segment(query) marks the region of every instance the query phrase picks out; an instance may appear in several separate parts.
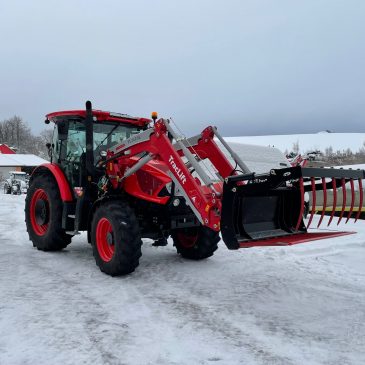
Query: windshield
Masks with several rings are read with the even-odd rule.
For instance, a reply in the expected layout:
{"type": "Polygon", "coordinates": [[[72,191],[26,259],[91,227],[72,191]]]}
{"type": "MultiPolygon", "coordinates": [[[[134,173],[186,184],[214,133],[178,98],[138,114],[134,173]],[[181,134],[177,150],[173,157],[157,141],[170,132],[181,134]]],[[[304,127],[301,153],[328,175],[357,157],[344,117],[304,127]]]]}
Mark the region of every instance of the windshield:
{"type": "Polygon", "coordinates": [[[142,128],[135,126],[131,125],[117,124],[111,124],[103,122],[99,124],[94,123],[94,150],[106,150],[119,144],[126,139],[132,136],[141,132],[142,128]]]}
{"type": "Polygon", "coordinates": [[[12,175],[14,179],[25,181],[26,179],[26,174],[15,174],[13,173],[12,175]]]}

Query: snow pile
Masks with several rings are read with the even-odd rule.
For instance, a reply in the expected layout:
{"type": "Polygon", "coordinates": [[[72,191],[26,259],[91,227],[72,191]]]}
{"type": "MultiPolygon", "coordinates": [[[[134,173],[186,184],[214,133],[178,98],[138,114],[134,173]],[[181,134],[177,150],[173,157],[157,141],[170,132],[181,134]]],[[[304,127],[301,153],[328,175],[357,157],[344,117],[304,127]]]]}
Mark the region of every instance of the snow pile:
{"type": "MultiPolygon", "coordinates": [[[[238,155],[251,172],[260,173],[267,173],[272,169],[276,169],[290,167],[290,164],[282,152],[276,148],[253,145],[240,143],[228,142],[229,147],[238,155]]],[[[217,180],[215,173],[218,172],[209,160],[207,159],[199,163],[208,176],[214,180],[217,180]]],[[[215,140],[220,149],[225,155],[230,162],[233,168],[240,171],[240,167],[236,164],[230,154],[219,140],[215,140]]]]}
{"type": "Polygon", "coordinates": [[[365,137],[365,133],[318,133],[316,134],[303,134],[281,135],[255,136],[224,137],[227,142],[233,142],[257,145],[275,147],[279,149],[283,152],[293,150],[293,145],[298,143],[299,148],[299,152],[303,153],[318,150],[325,152],[326,148],[332,147],[334,152],[339,151],[345,151],[349,148],[353,153],[358,152],[359,149],[364,148],[365,137]]]}
{"type": "Polygon", "coordinates": [[[0,166],[11,166],[9,167],[18,166],[31,166],[31,167],[40,165],[46,163],[50,162],[32,154],[0,154],[0,166]]]}
{"type": "MultiPolygon", "coordinates": [[[[240,143],[228,142],[229,146],[233,149],[246,164],[252,172],[261,173],[266,173],[275,168],[282,168],[291,166],[288,161],[280,150],[276,148],[270,147],[258,146],[247,144],[240,143]]],[[[231,158],[229,158],[233,166],[235,166],[231,158]]]]}

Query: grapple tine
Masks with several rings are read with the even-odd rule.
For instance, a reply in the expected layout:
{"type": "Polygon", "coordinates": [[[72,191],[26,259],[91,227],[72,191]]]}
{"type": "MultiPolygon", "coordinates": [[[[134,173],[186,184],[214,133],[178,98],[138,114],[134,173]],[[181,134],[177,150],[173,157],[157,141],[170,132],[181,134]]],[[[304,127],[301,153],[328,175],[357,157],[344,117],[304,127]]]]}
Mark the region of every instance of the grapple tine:
{"type": "Polygon", "coordinates": [[[321,216],[317,226],[317,228],[321,225],[323,218],[325,214],[327,202],[327,194],[326,181],[324,177],[322,177],[322,181],[323,199],[323,206],[321,216]]]}
{"type": "Polygon", "coordinates": [[[359,193],[360,194],[359,201],[359,206],[358,211],[355,218],[355,223],[359,218],[362,210],[363,202],[363,192],[362,183],[362,179],[358,179],[359,193]]]}
{"type": "Polygon", "coordinates": [[[346,205],[346,192],[345,179],[343,178],[341,179],[342,191],[343,196],[342,203],[342,207],[340,215],[337,223],[338,226],[343,217],[346,205]]]}
{"type": "Polygon", "coordinates": [[[299,228],[303,218],[304,206],[304,186],[303,177],[300,177],[299,179],[300,195],[301,193],[300,202],[300,210],[297,223],[295,229],[297,232],[299,228]]]}
{"type": "Polygon", "coordinates": [[[337,195],[336,182],[335,178],[332,178],[332,182],[333,198],[333,202],[331,215],[327,226],[329,226],[331,224],[333,217],[334,216],[337,203],[337,195]]]}
{"type": "Polygon", "coordinates": [[[316,200],[316,195],[315,178],[313,177],[311,177],[311,181],[312,195],[312,204],[311,213],[307,227],[308,230],[310,226],[314,215],[315,214],[316,200]]]}
{"type": "Polygon", "coordinates": [[[354,184],[353,179],[350,179],[351,195],[351,201],[350,210],[349,210],[347,218],[345,223],[347,223],[351,217],[353,210],[354,206],[355,198],[354,184]]]}

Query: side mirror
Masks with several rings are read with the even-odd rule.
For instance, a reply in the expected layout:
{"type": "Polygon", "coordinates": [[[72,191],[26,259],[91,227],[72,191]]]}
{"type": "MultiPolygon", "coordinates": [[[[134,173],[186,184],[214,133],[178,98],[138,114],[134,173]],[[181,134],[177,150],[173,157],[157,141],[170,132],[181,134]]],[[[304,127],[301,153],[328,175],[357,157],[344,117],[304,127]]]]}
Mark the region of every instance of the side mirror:
{"type": "Polygon", "coordinates": [[[48,155],[51,159],[52,153],[52,144],[50,143],[46,143],[46,146],[48,151],[48,155]]]}
{"type": "Polygon", "coordinates": [[[101,151],[100,152],[100,156],[103,160],[104,159],[107,157],[107,152],[103,150],[101,151]]]}

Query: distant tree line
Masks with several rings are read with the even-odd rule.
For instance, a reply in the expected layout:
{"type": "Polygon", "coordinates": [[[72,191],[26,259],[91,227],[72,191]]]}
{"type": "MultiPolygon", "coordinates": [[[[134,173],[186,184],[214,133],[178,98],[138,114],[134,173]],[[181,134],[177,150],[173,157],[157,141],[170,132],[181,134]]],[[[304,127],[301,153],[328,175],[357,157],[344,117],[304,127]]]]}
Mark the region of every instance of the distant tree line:
{"type": "MultiPolygon", "coordinates": [[[[327,147],[324,151],[307,151],[301,155],[304,157],[314,157],[309,159],[310,162],[312,160],[314,164],[335,165],[358,164],[365,163],[365,140],[362,147],[356,152],[353,152],[349,147],[345,150],[334,150],[332,146],[327,147]]],[[[285,154],[290,157],[296,156],[300,151],[299,141],[293,143],[292,149],[290,152],[285,150],[285,154]]]]}
{"type": "Polygon", "coordinates": [[[52,131],[47,129],[43,130],[39,135],[34,135],[31,131],[29,125],[18,116],[14,116],[10,118],[0,121],[0,144],[6,144],[10,147],[16,148],[17,153],[34,154],[40,157],[47,159],[48,155],[46,143],[51,141],[52,135],[52,131]]]}
{"type": "Polygon", "coordinates": [[[325,149],[324,155],[327,160],[328,161],[332,164],[336,165],[337,164],[348,164],[365,163],[365,142],[364,140],[363,146],[356,152],[354,152],[349,148],[345,150],[338,150],[334,151],[332,147],[329,147],[325,149]]]}

